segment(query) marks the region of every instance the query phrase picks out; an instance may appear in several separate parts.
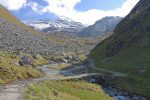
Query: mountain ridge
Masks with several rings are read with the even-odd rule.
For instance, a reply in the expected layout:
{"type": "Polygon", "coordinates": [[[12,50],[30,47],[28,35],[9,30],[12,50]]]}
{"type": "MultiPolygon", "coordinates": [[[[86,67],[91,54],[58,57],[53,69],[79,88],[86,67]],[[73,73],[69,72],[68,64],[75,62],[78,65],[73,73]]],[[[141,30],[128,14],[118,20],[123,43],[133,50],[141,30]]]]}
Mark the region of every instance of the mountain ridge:
{"type": "Polygon", "coordinates": [[[78,34],[76,33],[85,27],[85,26],[79,22],[76,22],[69,19],[57,19],[55,20],[41,20],[35,21],[25,22],[25,24],[34,28],[39,31],[49,34],[56,33],[62,33],[67,35],[71,34],[69,35],[73,35],[78,34]]]}
{"type": "Polygon", "coordinates": [[[97,68],[103,68],[108,70],[120,72],[124,73],[128,75],[128,77],[121,78],[117,78],[111,81],[110,84],[112,84],[116,87],[121,88],[129,92],[149,97],[150,91],[148,87],[149,87],[150,81],[149,76],[150,78],[150,56],[149,58],[150,52],[150,19],[149,21],[150,15],[150,0],[140,0],[138,3],[128,15],[119,23],[115,29],[114,34],[109,37],[100,43],[92,50],[90,55],[94,62],[97,68]]]}
{"type": "Polygon", "coordinates": [[[122,17],[114,16],[116,17],[112,16],[109,16],[105,17],[95,22],[95,24],[91,25],[87,27],[86,27],[80,31],[78,33],[79,36],[84,37],[84,36],[87,37],[97,36],[101,36],[109,34],[112,34],[114,30],[117,25],[122,19],[122,17]]]}
{"type": "Polygon", "coordinates": [[[115,34],[111,36],[111,37],[106,40],[108,45],[107,44],[108,51],[107,55],[109,56],[113,55],[113,51],[115,53],[117,53],[120,48],[131,46],[133,44],[135,44],[142,48],[149,47],[150,43],[149,39],[149,35],[148,35],[150,31],[149,28],[149,23],[148,25],[150,13],[148,9],[149,9],[150,5],[150,2],[148,1],[142,2],[145,0],[141,0],[130,13],[129,15],[119,23],[114,32],[115,34]],[[147,5],[148,3],[148,6],[143,6],[146,5],[147,5]]]}
{"type": "Polygon", "coordinates": [[[72,52],[76,53],[83,52],[87,52],[89,47],[88,46],[92,47],[93,49],[93,46],[89,45],[85,45],[88,40],[74,37],[62,36],[58,36],[43,34],[29,27],[22,23],[5,8],[2,6],[0,6],[0,11],[4,12],[0,14],[0,42],[1,40],[0,46],[0,50],[2,50],[12,52],[14,53],[23,52],[34,54],[40,54],[46,56],[61,55],[65,52],[72,52]],[[84,46],[86,48],[83,50],[84,46]]]}

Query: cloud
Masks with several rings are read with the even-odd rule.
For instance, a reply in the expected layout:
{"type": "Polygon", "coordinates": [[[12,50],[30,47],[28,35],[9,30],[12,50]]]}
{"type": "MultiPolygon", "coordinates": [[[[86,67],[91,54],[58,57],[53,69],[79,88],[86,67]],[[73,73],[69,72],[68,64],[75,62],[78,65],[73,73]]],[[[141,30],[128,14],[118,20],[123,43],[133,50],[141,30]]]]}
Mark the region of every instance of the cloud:
{"type": "Polygon", "coordinates": [[[75,8],[76,5],[82,1],[80,0],[43,0],[48,3],[48,6],[44,7],[43,10],[40,10],[44,13],[45,12],[49,12],[53,13],[58,16],[61,17],[61,16],[69,18],[75,21],[80,22],[84,24],[88,24],[88,25],[92,24],[96,21],[106,16],[122,16],[122,17],[127,15],[136,4],[139,0],[126,0],[123,5],[119,8],[112,10],[107,10],[93,9],[85,11],[77,11],[75,8]]]}
{"type": "Polygon", "coordinates": [[[27,2],[27,0],[0,0],[0,4],[2,4],[2,5],[10,10],[18,10],[24,6],[25,6],[25,5],[27,2]]]}
{"type": "Polygon", "coordinates": [[[41,11],[43,8],[44,7],[35,2],[30,2],[25,5],[31,7],[33,11],[39,14],[42,14],[42,11],[41,11]]]}
{"type": "MultiPolygon", "coordinates": [[[[120,8],[117,8],[113,10],[106,10],[96,9],[92,9],[85,11],[77,11],[75,8],[76,5],[82,1],[80,0],[42,0],[48,4],[47,6],[43,6],[37,3],[36,1],[32,2],[29,0],[28,1],[27,3],[27,0],[0,0],[0,4],[4,5],[6,7],[10,10],[18,10],[23,7],[26,6],[31,7],[33,11],[37,13],[38,14],[43,14],[47,12],[49,12],[54,14],[59,17],[65,17],[84,24],[90,25],[94,23],[98,20],[106,16],[121,16],[123,17],[127,15],[136,4],[139,0],[127,0],[124,2],[120,8]]],[[[118,1],[113,0],[116,2],[118,1]]]]}
{"type": "Polygon", "coordinates": [[[66,17],[70,14],[68,13],[73,14],[74,13],[74,9],[77,3],[78,5],[78,3],[82,1],[80,0],[43,0],[48,3],[48,7],[47,5],[43,10],[43,12],[49,11],[50,12],[55,14],[59,16],[63,16],[66,17]]]}

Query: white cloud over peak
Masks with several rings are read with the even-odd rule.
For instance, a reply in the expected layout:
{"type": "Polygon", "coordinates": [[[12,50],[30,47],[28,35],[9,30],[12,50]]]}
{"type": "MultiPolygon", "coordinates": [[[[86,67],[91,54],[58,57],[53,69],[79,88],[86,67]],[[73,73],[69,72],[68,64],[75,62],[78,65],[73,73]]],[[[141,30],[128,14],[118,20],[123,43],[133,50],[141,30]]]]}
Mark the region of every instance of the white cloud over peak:
{"type": "Polygon", "coordinates": [[[10,10],[18,10],[24,6],[25,6],[25,5],[27,2],[27,0],[0,0],[0,4],[1,4],[10,10]]]}
{"type": "MultiPolygon", "coordinates": [[[[79,11],[75,9],[75,6],[83,0],[42,0],[46,2],[47,2],[48,5],[47,6],[43,6],[37,3],[36,1],[32,2],[25,0],[0,0],[0,4],[4,5],[6,7],[11,10],[18,10],[24,6],[30,6],[34,12],[36,12],[38,14],[44,14],[45,12],[49,12],[54,14],[59,17],[65,17],[84,24],[90,25],[94,23],[96,21],[106,16],[121,16],[123,17],[127,15],[136,4],[139,0],[127,0],[123,3],[121,7],[111,10],[92,9],[85,11],[79,11]]],[[[114,0],[114,2],[118,2],[116,1],[114,0]]],[[[92,0],[91,0],[91,4],[92,2],[92,0]]]]}
{"type": "Polygon", "coordinates": [[[93,9],[85,11],[77,11],[75,8],[76,5],[82,1],[80,0],[43,0],[46,1],[49,5],[45,7],[44,7],[42,11],[44,12],[48,12],[46,11],[53,13],[58,16],[63,16],[71,19],[75,21],[80,22],[84,24],[88,24],[88,25],[92,24],[96,21],[106,16],[122,16],[122,17],[126,16],[137,3],[140,0],[126,0],[123,5],[119,8],[112,10],[107,10],[93,9]]]}
{"type": "Polygon", "coordinates": [[[48,7],[47,5],[43,10],[43,12],[49,11],[50,12],[55,14],[59,16],[63,16],[66,17],[70,14],[73,14],[74,13],[74,9],[77,3],[81,2],[81,0],[43,0],[48,3],[48,7]]]}
{"type": "MultiPolygon", "coordinates": [[[[33,11],[39,14],[42,14],[41,8],[42,10],[43,8],[44,7],[35,2],[30,2],[25,5],[31,7],[33,11]]],[[[38,15],[37,14],[37,16],[38,16],[38,15]]]]}

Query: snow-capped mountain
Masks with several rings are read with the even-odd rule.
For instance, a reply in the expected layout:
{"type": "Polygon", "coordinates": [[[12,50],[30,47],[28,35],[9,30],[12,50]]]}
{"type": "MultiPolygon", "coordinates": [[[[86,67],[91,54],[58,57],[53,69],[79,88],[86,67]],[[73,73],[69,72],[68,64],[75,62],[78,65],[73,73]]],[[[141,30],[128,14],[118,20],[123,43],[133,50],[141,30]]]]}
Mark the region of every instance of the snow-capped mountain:
{"type": "Polygon", "coordinates": [[[110,34],[113,32],[117,25],[123,18],[121,17],[115,16],[117,17],[110,16],[106,16],[108,17],[105,17],[95,22],[95,24],[91,25],[87,27],[86,27],[80,31],[79,31],[78,35],[81,36],[86,37],[97,36],[101,35],[99,36],[103,35],[110,34]]]}
{"type": "Polygon", "coordinates": [[[85,27],[86,26],[78,22],[73,21],[69,19],[58,19],[56,20],[46,20],[30,21],[26,21],[24,22],[25,24],[34,28],[39,31],[47,33],[60,33],[69,34],[67,35],[71,34],[75,34],[77,33],[85,27]]]}

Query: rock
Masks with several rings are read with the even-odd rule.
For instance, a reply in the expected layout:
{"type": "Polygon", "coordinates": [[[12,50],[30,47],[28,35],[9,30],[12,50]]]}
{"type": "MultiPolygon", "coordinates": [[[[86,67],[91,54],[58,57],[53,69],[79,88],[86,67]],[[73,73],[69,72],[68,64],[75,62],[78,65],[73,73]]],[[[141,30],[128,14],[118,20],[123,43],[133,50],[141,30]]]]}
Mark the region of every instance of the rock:
{"type": "Polygon", "coordinates": [[[66,56],[66,53],[61,54],[64,56],[66,56]]]}
{"type": "Polygon", "coordinates": [[[70,59],[71,61],[73,58],[71,55],[67,57],[70,59]]]}
{"type": "Polygon", "coordinates": [[[64,64],[65,63],[67,63],[69,62],[65,59],[63,59],[64,64]]]}
{"type": "Polygon", "coordinates": [[[149,38],[150,37],[145,36],[143,37],[141,37],[140,41],[139,39],[139,44],[141,48],[145,48],[149,47],[149,41],[150,43],[149,38]]]}
{"type": "Polygon", "coordinates": [[[98,81],[96,79],[92,79],[91,78],[90,83],[96,83],[98,81]]]}
{"type": "Polygon", "coordinates": [[[27,57],[28,56],[23,56],[19,62],[20,65],[23,66],[28,66],[32,65],[32,61],[31,58],[27,57]]]}
{"type": "Polygon", "coordinates": [[[145,73],[147,71],[144,69],[139,70],[140,73],[145,73]]]}
{"type": "Polygon", "coordinates": [[[74,61],[80,61],[79,57],[75,56],[73,56],[72,59],[74,61]]]}
{"type": "Polygon", "coordinates": [[[42,56],[40,54],[36,54],[32,57],[35,59],[42,59],[42,56]]]}
{"type": "Polygon", "coordinates": [[[135,94],[132,99],[135,100],[139,100],[137,96],[135,94]]]}
{"type": "Polygon", "coordinates": [[[9,88],[5,86],[4,88],[3,86],[3,89],[7,89],[9,88]]]}
{"type": "Polygon", "coordinates": [[[12,63],[15,65],[20,66],[20,63],[15,61],[15,62],[12,63]]]}
{"type": "Polygon", "coordinates": [[[4,57],[0,57],[0,63],[2,63],[4,59],[2,58],[4,57]]]}
{"type": "Polygon", "coordinates": [[[68,62],[71,62],[73,59],[74,58],[70,55],[64,58],[68,60],[68,62]]]}

